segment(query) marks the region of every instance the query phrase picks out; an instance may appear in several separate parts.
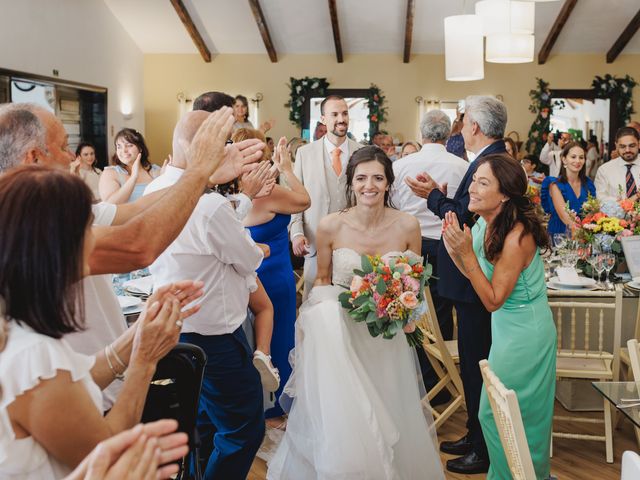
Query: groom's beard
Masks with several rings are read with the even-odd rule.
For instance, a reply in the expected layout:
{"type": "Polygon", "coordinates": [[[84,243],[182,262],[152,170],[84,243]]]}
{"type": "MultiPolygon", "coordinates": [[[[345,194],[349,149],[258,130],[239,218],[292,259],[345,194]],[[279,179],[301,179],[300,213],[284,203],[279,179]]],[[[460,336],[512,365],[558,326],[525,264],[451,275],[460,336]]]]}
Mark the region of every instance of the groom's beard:
{"type": "Polygon", "coordinates": [[[332,132],[332,134],[338,137],[343,137],[347,135],[348,129],[348,124],[344,123],[340,124],[336,124],[333,129],[332,132]],[[338,132],[337,127],[339,126],[344,126],[345,128],[344,132],[338,132]]]}

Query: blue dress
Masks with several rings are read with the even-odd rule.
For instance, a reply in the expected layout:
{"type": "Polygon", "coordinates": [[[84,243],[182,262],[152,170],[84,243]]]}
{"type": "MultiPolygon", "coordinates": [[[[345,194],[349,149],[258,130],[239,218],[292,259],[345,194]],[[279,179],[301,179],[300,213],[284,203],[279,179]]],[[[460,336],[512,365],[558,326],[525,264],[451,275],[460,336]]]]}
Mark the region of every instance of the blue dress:
{"type": "MultiPolygon", "coordinates": [[[[278,399],[291,373],[291,366],[288,360],[289,352],[294,348],[295,338],[296,300],[295,280],[289,253],[289,242],[288,227],[290,220],[290,215],[276,214],[273,219],[263,224],[247,227],[255,243],[267,244],[270,248],[270,256],[264,259],[257,273],[273,305],[274,311],[274,324],[271,345],[272,364],[279,370],[281,381],[274,398],[278,399]]],[[[283,411],[277,400],[275,406],[265,412],[265,418],[271,418],[283,415],[283,411]]]]}
{"type": "Polygon", "coordinates": [[[541,189],[541,203],[545,212],[551,215],[548,225],[548,231],[550,235],[557,233],[565,233],[567,228],[558,215],[555,209],[549,190],[551,184],[554,183],[559,189],[565,201],[569,203],[569,208],[578,214],[580,214],[583,205],[587,200],[589,195],[596,197],[596,192],[594,184],[590,178],[586,177],[586,183],[582,184],[580,196],[576,197],[575,193],[568,182],[561,182],[555,177],[548,177],[542,182],[541,189]]]}

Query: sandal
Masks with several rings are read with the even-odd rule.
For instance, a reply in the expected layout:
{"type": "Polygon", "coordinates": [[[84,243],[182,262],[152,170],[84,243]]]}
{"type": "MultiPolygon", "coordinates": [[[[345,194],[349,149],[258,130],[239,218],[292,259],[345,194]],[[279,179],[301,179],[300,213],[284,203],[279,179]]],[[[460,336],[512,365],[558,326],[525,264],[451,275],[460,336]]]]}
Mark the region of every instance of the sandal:
{"type": "Polygon", "coordinates": [[[278,369],[273,366],[271,362],[271,357],[256,349],[253,356],[253,364],[259,373],[260,375],[263,386],[268,392],[275,392],[278,388],[280,384],[280,378],[278,369]]]}

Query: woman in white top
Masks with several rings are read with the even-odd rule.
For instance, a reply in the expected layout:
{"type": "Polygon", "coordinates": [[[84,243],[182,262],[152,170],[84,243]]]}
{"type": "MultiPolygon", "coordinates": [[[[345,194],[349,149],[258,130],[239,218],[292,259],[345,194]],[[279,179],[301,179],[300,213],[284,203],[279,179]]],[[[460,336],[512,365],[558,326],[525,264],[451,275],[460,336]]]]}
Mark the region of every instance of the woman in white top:
{"type": "Polygon", "coordinates": [[[133,129],[125,128],[116,134],[115,141],[116,152],[111,161],[112,166],[106,167],[100,178],[99,187],[101,201],[117,204],[133,202],[142,196],[147,185],[162,172],[159,166],[149,163],[149,151],[141,133],[133,129]]]}
{"type": "MultiPolygon", "coordinates": [[[[0,294],[5,300],[8,325],[6,344],[0,356],[0,478],[15,478],[33,480],[58,479],[68,473],[101,441],[140,422],[149,383],[157,363],[177,342],[183,317],[194,312],[180,313],[181,305],[201,295],[202,283],[186,282],[160,288],[150,299],[137,324],[93,357],[75,353],[64,339],[64,335],[84,328],[81,277],[89,274],[88,259],[93,249],[91,192],[82,180],[63,171],[38,165],[15,168],[0,177],[0,278],[0,294]],[[101,391],[117,378],[121,378],[126,369],[123,388],[112,409],[103,417],[101,391]]],[[[160,464],[172,455],[166,450],[160,464]]],[[[172,446],[159,444],[160,448],[170,450],[172,446]]]]}
{"type": "Polygon", "coordinates": [[[102,170],[101,170],[95,166],[96,159],[95,148],[91,143],[85,142],[80,142],[77,147],[75,153],[76,157],[76,161],[72,163],[72,173],[78,174],[87,184],[91,190],[95,199],[100,199],[99,188],[99,181],[102,170]]]}

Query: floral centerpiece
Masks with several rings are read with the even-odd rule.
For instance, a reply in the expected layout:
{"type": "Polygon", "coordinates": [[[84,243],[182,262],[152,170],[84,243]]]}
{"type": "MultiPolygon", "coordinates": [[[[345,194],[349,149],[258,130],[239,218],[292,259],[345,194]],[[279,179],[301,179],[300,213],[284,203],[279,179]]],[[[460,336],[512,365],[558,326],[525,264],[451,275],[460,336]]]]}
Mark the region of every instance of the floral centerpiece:
{"type": "Polygon", "coordinates": [[[581,217],[574,214],[575,223],[572,229],[572,238],[584,243],[595,244],[607,250],[609,249],[620,256],[623,255],[620,239],[623,236],[640,235],[640,202],[635,202],[630,199],[623,199],[616,201],[602,201],[594,197],[589,196],[588,200],[583,204],[581,217]]]}
{"type": "Polygon", "coordinates": [[[431,265],[423,266],[422,257],[400,256],[376,256],[362,255],[361,260],[361,269],[354,270],[354,276],[348,290],[340,293],[339,300],[342,306],[356,322],[365,322],[372,337],[381,336],[386,339],[390,339],[403,330],[410,346],[422,346],[423,332],[414,325],[419,316],[425,312],[424,287],[431,275],[431,265]]]}

